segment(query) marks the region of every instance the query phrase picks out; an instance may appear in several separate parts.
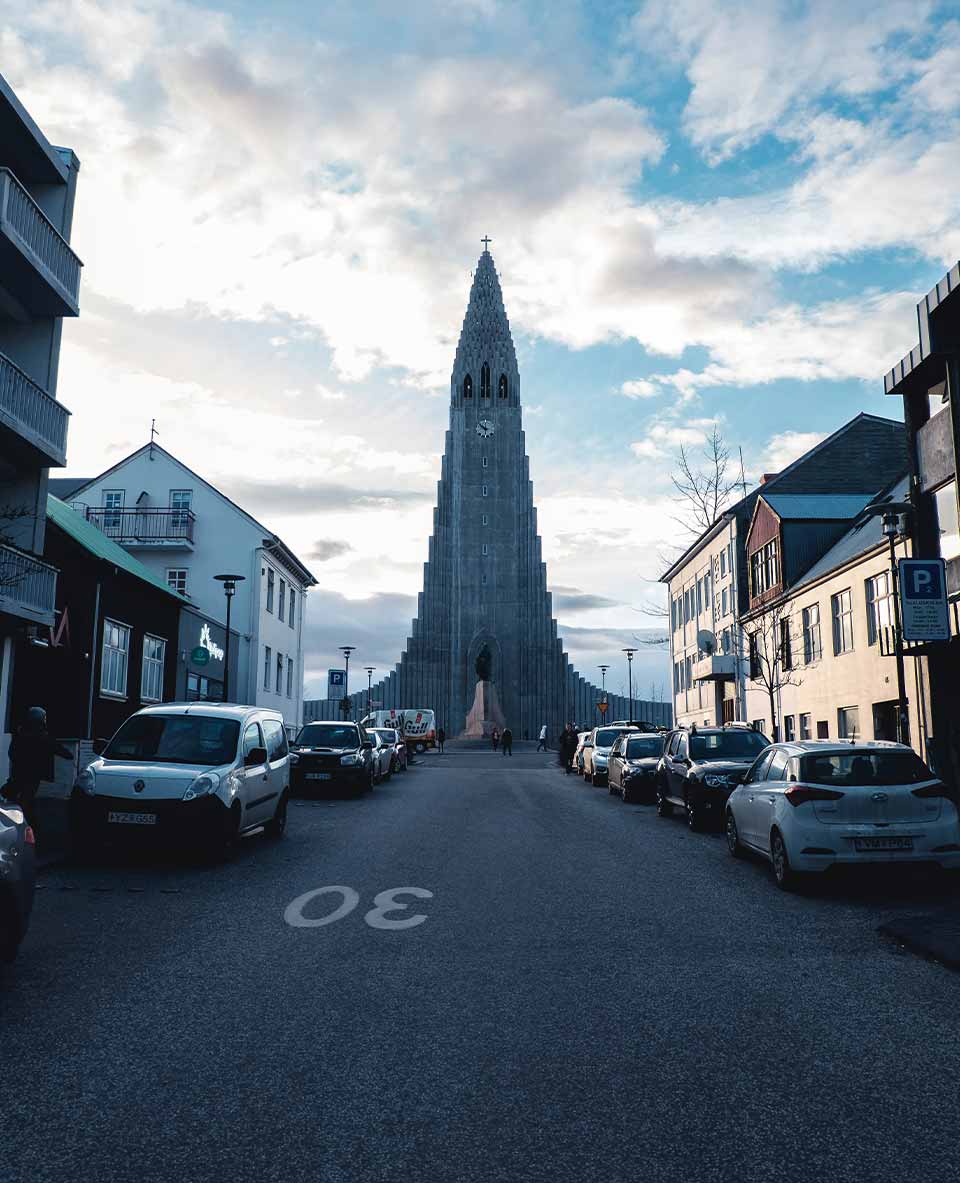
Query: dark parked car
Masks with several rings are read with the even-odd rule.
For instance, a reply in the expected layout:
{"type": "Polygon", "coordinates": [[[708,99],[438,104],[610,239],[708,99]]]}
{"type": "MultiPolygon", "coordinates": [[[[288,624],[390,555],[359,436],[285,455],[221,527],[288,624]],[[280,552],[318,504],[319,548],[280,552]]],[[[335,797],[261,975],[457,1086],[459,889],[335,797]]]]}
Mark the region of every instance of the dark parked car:
{"type": "Polygon", "coordinates": [[[26,822],[23,812],[19,805],[9,803],[0,798],[0,964],[12,962],[27,930],[33,901],[35,880],[35,841],[32,829],[26,822]]]}
{"type": "Polygon", "coordinates": [[[721,826],[727,799],[758,755],[770,742],[763,734],[743,724],[728,724],[721,727],[679,728],[670,733],[657,773],[656,803],[659,817],[670,816],[675,806],[684,809],[690,829],[699,830],[710,824],[721,826]]]}
{"type": "Polygon", "coordinates": [[[305,794],[320,788],[345,789],[359,794],[372,788],[378,777],[372,742],[363,728],[352,722],[312,722],[302,728],[290,749],[296,758],[291,767],[291,789],[293,793],[305,794]]]}
{"type": "Polygon", "coordinates": [[[611,751],[608,764],[608,782],[610,794],[619,794],[626,803],[639,802],[652,803],[655,798],[658,765],[664,749],[664,734],[627,732],[618,739],[611,751]]]}

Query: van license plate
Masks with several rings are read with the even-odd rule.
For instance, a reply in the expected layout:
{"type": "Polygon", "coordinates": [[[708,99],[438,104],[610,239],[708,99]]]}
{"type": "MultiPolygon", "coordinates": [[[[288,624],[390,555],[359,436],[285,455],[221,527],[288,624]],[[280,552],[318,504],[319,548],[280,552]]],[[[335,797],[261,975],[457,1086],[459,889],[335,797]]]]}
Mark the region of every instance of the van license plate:
{"type": "Polygon", "coordinates": [[[332,774],[328,772],[319,772],[317,773],[309,773],[305,774],[305,779],[310,780],[327,780],[331,779],[332,774]]]}
{"type": "Polygon", "coordinates": [[[854,839],[854,850],[859,851],[884,851],[913,850],[913,839],[909,837],[865,837],[854,839]]]}
{"type": "Polygon", "coordinates": [[[108,823],[112,823],[138,825],[152,825],[156,823],[157,819],[157,815],[152,813],[118,812],[110,811],[107,818],[108,823]]]}

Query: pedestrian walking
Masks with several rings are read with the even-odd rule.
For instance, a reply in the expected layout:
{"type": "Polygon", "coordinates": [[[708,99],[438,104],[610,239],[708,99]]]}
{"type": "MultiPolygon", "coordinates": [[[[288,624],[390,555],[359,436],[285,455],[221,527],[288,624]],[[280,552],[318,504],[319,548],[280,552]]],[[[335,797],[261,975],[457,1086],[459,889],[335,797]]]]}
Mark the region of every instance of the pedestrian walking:
{"type": "Polygon", "coordinates": [[[505,727],[502,736],[503,756],[510,755],[512,758],[512,742],[513,738],[512,731],[509,727],[505,727]]]}
{"type": "Polygon", "coordinates": [[[2,795],[20,805],[29,824],[37,831],[34,802],[41,781],[54,780],[54,755],[73,759],[73,753],[50,736],[47,729],[47,717],[45,709],[35,706],[28,709],[24,722],[11,739],[8,751],[11,778],[3,788],[2,795]]]}
{"type": "Polygon", "coordinates": [[[537,751],[543,750],[547,751],[547,738],[548,732],[547,725],[543,724],[540,730],[537,751]]]}
{"type": "Polygon", "coordinates": [[[491,740],[494,752],[497,752],[500,741],[500,732],[496,725],[491,733],[491,740]]]}
{"type": "Polygon", "coordinates": [[[560,741],[560,748],[561,760],[568,775],[571,772],[575,753],[578,745],[578,736],[573,724],[568,723],[564,731],[560,741]]]}
{"type": "Polygon", "coordinates": [[[437,733],[437,738],[439,753],[443,755],[444,749],[445,737],[445,732],[444,728],[440,727],[437,733]]]}

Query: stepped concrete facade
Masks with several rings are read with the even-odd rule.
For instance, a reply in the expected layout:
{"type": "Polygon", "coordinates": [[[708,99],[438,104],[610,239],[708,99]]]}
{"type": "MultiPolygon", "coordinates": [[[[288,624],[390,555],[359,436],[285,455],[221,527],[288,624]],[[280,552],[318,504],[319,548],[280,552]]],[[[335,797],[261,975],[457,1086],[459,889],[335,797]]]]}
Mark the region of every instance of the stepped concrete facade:
{"type": "MultiPolygon", "coordinates": [[[[569,720],[591,725],[603,721],[595,708],[602,693],[576,673],[564,651],[553,614],[522,427],[519,368],[498,277],[491,254],[485,249],[476,268],[452,372],[450,414],[422,591],[407,646],[394,673],[374,687],[372,698],[386,708],[431,707],[450,738],[470,734],[484,734],[483,722],[510,725],[516,739],[535,736],[545,722],[554,737],[569,720]],[[492,703],[490,720],[477,719],[476,703],[492,703]]],[[[670,705],[634,700],[634,717],[669,724],[670,705]]],[[[355,718],[366,710],[366,689],[352,697],[355,718]]],[[[623,699],[620,713],[612,703],[606,719],[625,717],[630,705],[623,699]]],[[[327,715],[317,702],[315,718],[327,715]]]]}

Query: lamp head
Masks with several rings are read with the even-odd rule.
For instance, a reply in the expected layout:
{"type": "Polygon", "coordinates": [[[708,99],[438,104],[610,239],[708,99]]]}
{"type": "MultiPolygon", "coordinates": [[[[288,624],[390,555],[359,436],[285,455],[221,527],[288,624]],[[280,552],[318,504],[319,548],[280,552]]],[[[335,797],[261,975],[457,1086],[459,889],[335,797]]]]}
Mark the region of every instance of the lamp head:
{"type": "Polygon", "coordinates": [[[232,596],[235,592],[237,583],[245,580],[245,576],[241,574],[234,574],[225,573],[215,575],[214,579],[222,583],[224,587],[225,596],[232,596]]]}

